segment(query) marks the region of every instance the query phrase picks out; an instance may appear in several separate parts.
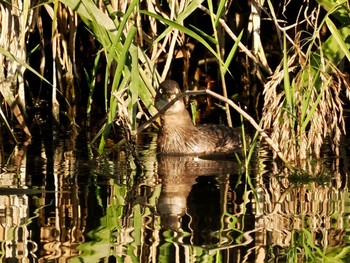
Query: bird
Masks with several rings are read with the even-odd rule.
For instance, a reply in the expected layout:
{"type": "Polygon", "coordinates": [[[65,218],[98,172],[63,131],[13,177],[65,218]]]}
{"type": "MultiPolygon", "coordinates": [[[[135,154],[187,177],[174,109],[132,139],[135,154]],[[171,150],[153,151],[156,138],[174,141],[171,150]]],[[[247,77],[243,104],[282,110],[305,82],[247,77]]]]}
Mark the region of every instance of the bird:
{"type": "MultiPolygon", "coordinates": [[[[194,125],[190,115],[187,110],[183,99],[178,99],[174,104],[164,111],[160,116],[160,127],[158,132],[157,145],[157,151],[162,154],[181,155],[195,155],[218,154],[225,154],[232,153],[240,147],[242,143],[241,134],[237,129],[222,125],[210,124],[194,125]]],[[[171,101],[182,93],[179,84],[174,80],[167,79],[160,83],[155,98],[155,108],[160,111],[171,101]]]]}

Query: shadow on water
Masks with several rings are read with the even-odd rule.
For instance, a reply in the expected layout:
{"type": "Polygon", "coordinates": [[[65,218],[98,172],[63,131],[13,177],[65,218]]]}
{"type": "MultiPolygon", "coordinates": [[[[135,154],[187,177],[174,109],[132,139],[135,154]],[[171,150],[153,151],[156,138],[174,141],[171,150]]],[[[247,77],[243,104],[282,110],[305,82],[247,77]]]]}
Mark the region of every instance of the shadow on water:
{"type": "Polygon", "coordinates": [[[310,161],[308,173],[298,173],[288,174],[285,170],[280,171],[261,148],[252,169],[247,174],[238,162],[227,159],[203,159],[194,157],[156,156],[155,135],[147,134],[139,138],[138,145],[144,170],[139,174],[127,167],[127,155],[122,151],[102,159],[96,159],[84,136],[79,135],[75,138],[54,140],[52,134],[44,137],[45,131],[41,131],[27,147],[9,146],[2,141],[0,185],[0,226],[1,248],[0,257],[3,262],[246,262],[317,262],[326,261],[347,262],[350,258],[349,233],[349,201],[347,159],[325,159],[322,164],[310,161]]]}

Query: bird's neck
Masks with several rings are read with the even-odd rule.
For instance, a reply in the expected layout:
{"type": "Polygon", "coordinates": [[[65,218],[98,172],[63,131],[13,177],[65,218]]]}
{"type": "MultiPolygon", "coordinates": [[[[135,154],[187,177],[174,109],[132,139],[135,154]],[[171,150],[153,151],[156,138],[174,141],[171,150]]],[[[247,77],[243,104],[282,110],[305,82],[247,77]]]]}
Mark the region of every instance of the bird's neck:
{"type": "Polygon", "coordinates": [[[184,110],[181,111],[176,113],[167,113],[167,112],[161,116],[161,119],[162,127],[166,129],[166,128],[170,128],[175,129],[178,127],[191,129],[194,128],[194,125],[188,112],[185,108],[184,110]]]}

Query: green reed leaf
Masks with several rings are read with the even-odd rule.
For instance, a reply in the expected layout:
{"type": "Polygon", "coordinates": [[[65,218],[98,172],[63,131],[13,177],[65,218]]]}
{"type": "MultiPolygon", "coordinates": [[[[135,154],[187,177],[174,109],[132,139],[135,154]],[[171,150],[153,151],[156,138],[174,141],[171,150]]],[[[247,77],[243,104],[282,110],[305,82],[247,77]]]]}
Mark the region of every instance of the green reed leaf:
{"type": "MultiPolygon", "coordinates": [[[[190,36],[205,46],[215,57],[219,58],[218,55],[208,42],[203,39],[200,35],[189,29],[181,25],[176,21],[173,21],[165,18],[161,16],[145,10],[140,10],[140,13],[150,16],[166,24],[171,27],[171,28],[176,29],[190,36]]],[[[159,41],[160,36],[155,40],[155,42],[159,41]]]]}
{"type": "Polygon", "coordinates": [[[126,29],[126,25],[130,16],[134,10],[138,3],[138,0],[133,0],[129,5],[129,6],[125,14],[124,16],[123,14],[123,18],[118,28],[117,35],[116,33],[116,38],[117,40],[121,39],[121,38],[123,31],[124,30],[126,29]]]}
{"type": "Polygon", "coordinates": [[[0,115],[5,123],[6,127],[7,127],[16,143],[18,144],[19,142],[17,139],[17,138],[11,126],[8,121],[6,116],[0,106],[0,115]]]}
{"type": "MultiPolygon", "coordinates": [[[[326,83],[323,84],[321,89],[317,97],[315,102],[313,103],[308,115],[306,116],[305,120],[302,120],[302,122],[301,129],[304,131],[309,123],[317,108],[323,95],[324,91],[328,86],[331,80],[331,78],[329,78],[326,83]]],[[[313,91],[309,91],[310,94],[313,91]]],[[[307,106],[310,108],[310,105],[307,106]]]]}
{"type": "Polygon", "coordinates": [[[30,71],[35,75],[50,85],[52,85],[47,79],[30,66],[29,64],[22,60],[17,57],[1,46],[0,47],[0,53],[2,54],[11,60],[16,62],[20,65],[24,67],[30,71]]]}
{"type": "Polygon", "coordinates": [[[221,18],[221,16],[224,11],[225,5],[227,1],[225,0],[220,0],[216,14],[215,21],[215,26],[217,26],[220,18],[221,18]]]}
{"type": "Polygon", "coordinates": [[[214,45],[218,44],[217,40],[211,36],[207,34],[203,31],[196,27],[192,25],[188,25],[193,29],[194,32],[199,33],[197,34],[203,37],[203,39],[204,39],[208,41],[210,43],[214,44],[214,45]]]}
{"type": "MultiPolygon", "coordinates": [[[[204,0],[196,0],[192,1],[188,1],[191,2],[185,7],[184,11],[179,14],[178,15],[175,21],[177,22],[175,23],[181,24],[189,15],[193,13],[204,0]]],[[[168,34],[171,32],[172,28],[170,27],[166,29],[165,29],[163,33],[154,41],[156,43],[162,39],[168,34]]],[[[140,13],[142,13],[142,10],[140,10],[140,13]]]]}
{"type": "Polygon", "coordinates": [[[338,20],[341,24],[345,26],[350,24],[350,10],[348,5],[347,7],[347,0],[316,0],[325,10],[338,20]]]}
{"type": "MultiPolygon", "coordinates": [[[[122,77],[123,71],[129,50],[131,44],[134,38],[136,31],[136,27],[132,26],[129,31],[126,39],[124,45],[122,52],[118,60],[117,68],[113,79],[112,88],[112,93],[117,90],[118,90],[119,84],[122,77]]],[[[117,112],[117,102],[115,97],[111,95],[110,102],[110,107],[109,111],[108,118],[104,131],[101,138],[99,147],[98,151],[101,155],[103,151],[113,122],[117,112]]]]}
{"type": "Polygon", "coordinates": [[[293,95],[295,95],[291,92],[291,88],[289,75],[288,58],[288,54],[286,42],[286,36],[284,33],[284,36],[283,41],[284,39],[283,46],[283,63],[284,79],[283,77],[284,82],[284,86],[285,96],[287,103],[287,107],[289,111],[293,114],[293,109],[292,111],[293,105],[293,95]]]}
{"type": "Polygon", "coordinates": [[[60,2],[67,6],[68,6],[79,14],[79,16],[89,28],[95,27],[91,24],[94,20],[101,27],[111,32],[115,32],[116,28],[114,23],[112,19],[101,10],[103,9],[99,9],[92,0],[83,0],[79,1],[73,0],[60,0],[60,2]]]}
{"type": "Polygon", "coordinates": [[[88,128],[90,126],[91,110],[93,99],[93,95],[95,90],[97,73],[98,67],[99,61],[100,63],[101,52],[98,52],[94,60],[94,63],[91,74],[91,78],[85,68],[84,67],[84,71],[87,82],[89,88],[89,92],[88,97],[86,110],[87,118],[87,124],[88,128]]]}
{"type": "Polygon", "coordinates": [[[129,90],[131,94],[131,104],[133,104],[133,105],[137,102],[139,95],[139,85],[140,79],[139,75],[140,75],[139,71],[138,60],[138,49],[135,43],[132,43],[129,50],[131,58],[131,82],[129,88],[129,90]]]}
{"type": "MultiPolygon", "coordinates": [[[[319,67],[317,71],[313,69],[309,64],[308,67],[303,70],[301,74],[301,80],[300,89],[302,89],[306,92],[303,92],[303,96],[301,104],[301,112],[300,123],[302,123],[302,130],[306,130],[305,129],[308,124],[311,118],[313,116],[309,114],[307,118],[309,119],[309,120],[305,120],[307,112],[307,111],[310,107],[311,99],[311,95],[313,94],[313,90],[318,90],[319,76],[320,72],[320,68],[319,67]],[[313,82],[309,83],[309,81],[311,77],[313,82]]],[[[320,94],[324,93],[322,92],[323,93],[318,93],[320,94]]]]}
{"type": "MultiPolygon", "coordinates": [[[[333,42],[328,44],[331,45],[338,49],[339,59],[340,59],[345,55],[347,58],[349,62],[350,60],[350,50],[349,52],[350,45],[350,41],[348,38],[350,34],[350,28],[349,26],[338,29],[337,28],[333,22],[327,17],[326,19],[326,23],[329,29],[332,34],[328,41],[332,41],[333,42]]],[[[325,54],[329,59],[335,60],[334,56],[328,57],[327,55],[329,54],[325,54]]],[[[334,64],[336,65],[341,61],[334,61],[335,63],[334,64]]]]}
{"type": "MultiPolygon", "coordinates": [[[[224,67],[225,71],[227,71],[227,69],[222,60],[220,56],[210,45],[205,39],[195,32],[179,24],[175,21],[172,21],[163,17],[145,10],[140,10],[140,13],[153,17],[158,20],[166,24],[172,28],[176,29],[188,35],[199,42],[209,50],[218,60],[220,64],[224,67]]],[[[155,41],[155,42],[159,41],[159,36],[155,41]]]]}
{"type": "Polygon", "coordinates": [[[240,42],[243,35],[243,30],[242,30],[234,44],[229,53],[227,56],[225,63],[223,74],[225,75],[229,66],[230,65],[233,58],[237,50],[239,43],[240,42]]]}

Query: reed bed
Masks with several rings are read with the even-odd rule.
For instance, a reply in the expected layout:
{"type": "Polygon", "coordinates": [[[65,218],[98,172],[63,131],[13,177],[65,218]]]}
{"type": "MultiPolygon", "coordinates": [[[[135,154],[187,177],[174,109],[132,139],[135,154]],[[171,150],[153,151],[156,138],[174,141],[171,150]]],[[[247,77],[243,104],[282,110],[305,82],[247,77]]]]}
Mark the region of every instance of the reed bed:
{"type": "Polygon", "coordinates": [[[4,102],[0,114],[12,132],[14,123],[19,123],[29,138],[32,133],[27,124],[32,122],[26,110],[33,108],[41,108],[46,104],[54,123],[58,127],[66,126],[65,130],[77,128],[95,130],[92,142],[98,142],[98,152],[102,155],[112,131],[121,134],[115,123],[122,123],[129,130],[135,132],[141,124],[156,114],[153,99],[158,83],[167,78],[173,78],[179,81],[185,90],[210,89],[224,97],[222,104],[226,118],[225,123],[231,125],[240,121],[233,118],[228,101],[235,100],[247,105],[248,113],[261,123],[261,130],[269,135],[277,150],[290,161],[303,159],[310,155],[319,157],[326,138],[330,138],[335,152],[346,129],[344,118],[344,101],[348,99],[349,90],[348,71],[350,57],[347,37],[350,32],[349,4],[345,1],[304,1],[302,7],[292,0],[283,4],[275,1],[254,1],[250,4],[231,1],[170,1],[112,1],[72,0],[38,1],[19,0],[1,2],[1,23],[0,58],[4,66],[0,71],[1,94],[4,102]],[[298,7],[298,13],[295,17],[289,14],[298,7]],[[11,108],[9,112],[4,111],[6,104],[11,108]]]}

